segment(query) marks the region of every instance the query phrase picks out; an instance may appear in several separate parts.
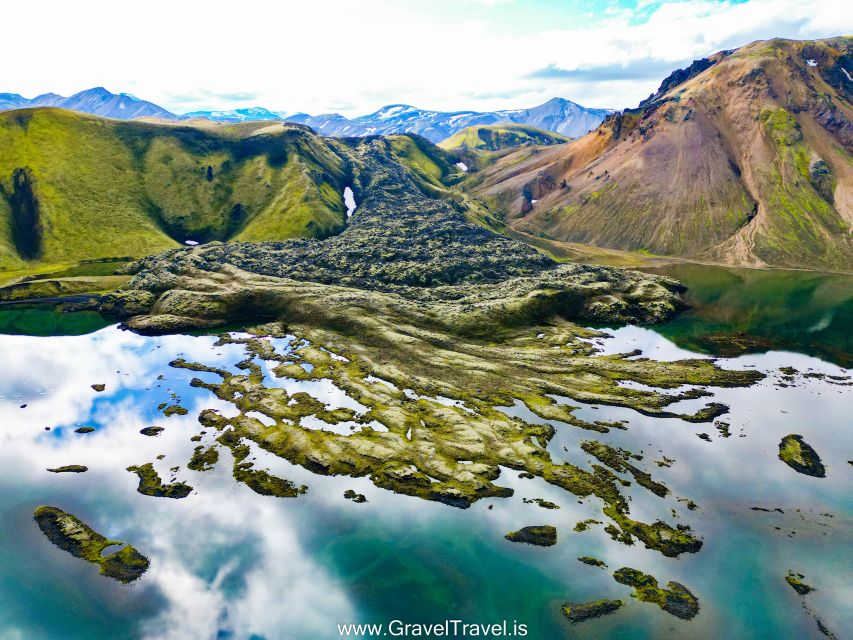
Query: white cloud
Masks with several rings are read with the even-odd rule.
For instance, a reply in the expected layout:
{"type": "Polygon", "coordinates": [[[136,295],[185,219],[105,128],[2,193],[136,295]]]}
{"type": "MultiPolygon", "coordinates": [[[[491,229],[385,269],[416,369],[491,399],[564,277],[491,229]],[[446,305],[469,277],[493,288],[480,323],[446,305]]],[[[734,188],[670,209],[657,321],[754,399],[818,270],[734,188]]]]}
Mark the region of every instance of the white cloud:
{"type": "Polygon", "coordinates": [[[259,2],[238,10],[231,3],[190,1],[177,3],[153,0],[142,10],[120,11],[113,2],[95,0],[85,3],[14,3],[4,9],[4,23],[18,27],[6,31],[0,45],[0,57],[13,62],[5,66],[2,90],[31,96],[48,90],[67,94],[96,85],[132,93],[179,111],[259,105],[287,111],[366,113],[388,102],[404,102],[430,108],[451,109],[531,106],[557,94],[593,106],[627,107],[654,90],[661,77],[613,81],[560,81],[528,78],[530,72],[552,65],[565,69],[622,64],[649,59],[678,63],[756,39],[778,36],[801,38],[825,37],[853,31],[853,15],[842,0],[803,3],[796,0],[751,0],[741,3],[689,0],[647,9],[648,20],[640,23],[628,10],[607,15],[600,9],[592,25],[579,14],[574,21],[555,14],[553,28],[543,31],[539,20],[526,27],[523,18],[531,5],[483,0],[463,3],[458,10],[451,4],[405,3],[377,0],[357,3],[323,0],[303,4],[259,2]],[[33,14],[50,17],[34,22],[33,14]]]}

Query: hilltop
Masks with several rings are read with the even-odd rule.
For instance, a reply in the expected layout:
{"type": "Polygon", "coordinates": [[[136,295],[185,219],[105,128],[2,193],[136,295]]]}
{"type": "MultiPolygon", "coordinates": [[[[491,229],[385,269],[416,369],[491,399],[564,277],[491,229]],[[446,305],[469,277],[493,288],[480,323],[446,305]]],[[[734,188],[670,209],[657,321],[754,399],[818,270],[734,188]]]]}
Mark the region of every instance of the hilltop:
{"type": "Polygon", "coordinates": [[[113,120],[52,108],[0,112],[0,259],[0,270],[33,269],[46,265],[115,257],[138,257],[180,245],[187,241],[283,239],[293,237],[322,237],[341,230],[346,218],[342,193],[350,177],[346,161],[340,155],[333,140],[323,139],[302,125],[257,123],[207,128],[113,120]]]}
{"type": "Polygon", "coordinates": [[[562,135],[530,126],[514,124],[503,124],[501,125],[475,125],[467,128],[442,141],[438,146],[447,150],[458,150],[496,151],[528,144],[545,145],[562,144],[572,140],[562,135]]]}
{"type": "Polygon", "coordinates": [[[853,270],[853,164],[853,109],[850,102],[853,91],[853,37],[813,41],[776,40],[756,42],[736,50],[720,52],[673,73],[641,106],[610,115],[598,129],[575,141],[530,153],[524,149],[504,156],[465,183],[466,188],[512,228],[539,238],[738,265],[797,267],[839,270],[853,270]]]}

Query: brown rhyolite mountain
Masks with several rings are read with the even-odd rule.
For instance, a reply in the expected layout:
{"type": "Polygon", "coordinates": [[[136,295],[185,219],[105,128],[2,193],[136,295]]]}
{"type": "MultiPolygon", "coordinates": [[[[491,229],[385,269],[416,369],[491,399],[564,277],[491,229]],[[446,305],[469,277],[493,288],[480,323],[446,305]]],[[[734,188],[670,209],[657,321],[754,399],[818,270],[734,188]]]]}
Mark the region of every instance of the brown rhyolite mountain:
{"type": "Polygon", "coordinates": [[[853,36],[813,41],[770,40],[756,42],[736,50],[720,52],[673,73],[652,96],[635,108],[611,115],[598,129],[571,143],[538,150],[522,149],[505,156],[470,179],[467,187],[516,230],[549,239],[739,265],[853,270],[853,106],[853,36]]]}

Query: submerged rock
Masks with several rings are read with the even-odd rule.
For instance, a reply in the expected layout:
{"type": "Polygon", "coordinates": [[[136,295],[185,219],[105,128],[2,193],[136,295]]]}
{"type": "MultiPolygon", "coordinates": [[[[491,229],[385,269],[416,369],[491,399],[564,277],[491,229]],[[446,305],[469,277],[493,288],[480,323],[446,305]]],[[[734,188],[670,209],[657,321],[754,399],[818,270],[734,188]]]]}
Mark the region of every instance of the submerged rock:
{"type": "Polygon", "coordinates": [[[81,426],[83,427],[76,428],[73,432],[80,434],[86,434],[94,432],[96,430],[94,427],[88,426],[81,426]]]}
{"type": "Polygon", "coordinates": [[[578,623],[593,618],[597,618],[614,612],[624,605],[623,600],[613,600],[602,599],[584,603],[567,603],[562,606],[562,613],[573,623],[578,623]]]}
{"type": "Polygon", "coordinates": [[[555,527],[550,525],[544,525],[540,526],[528,526],[516,531],[510,532],[504,536],[507,540],[541,546],[551,546],[557,543],[557,531],[555,527]]]}
{"type": "Polygon", "coordinates": [[[88,467],[81,465],[67,465],[54,468],[48,468],[47,471],[54,473],[82,473],[88,471],[88,467]]]}
{"type": "Polygon", "coordinates": [[[160,433],[164,431],[164,428],[159,426],[149,426],[151,427],[146,427],[140,430],[140,434],[151,437],[157,437],[160,433]]]}
{"type": "Polygon", "coordinates": [[[94,391],[98,392],[102,392],[105,390],[106,386],[105,384],[92,384],[91,387],[94,391]]]}
{"type": "Polygon", "coordinates": [[[674,581],[667,582],[667,589],[659,587],[656,579],[652,576],[635,569],[624,567],[614,572],[613,577],[618,582],[634,588],[634,596],[642,601],[656,604],[665,611],[682,619],[691,619],[698,613],[700,608],[698,599],[683,585],[674,581]]]}
{"type": "Polygon", "coordinates": [[[812,447],[802,440],[802,435],[790,434],[780,440],[778,458],[797,472],[814,477],[825,478],[825,468],[819,456],[812,447]]]}
{"type": "Polygon", "coordinates": [[[123,583],[130,583],[142,576],[149,567],[150,561],[130,545],[125,545],[119,551],[102,557],[102,552],[109,547],[125,543],[109,539],[97,533],[75,516],[52,506],[39,506],[34,513],[34,519],[43,533],[54,545],[72,555],[99,566],[100,573],[123,583]]]}

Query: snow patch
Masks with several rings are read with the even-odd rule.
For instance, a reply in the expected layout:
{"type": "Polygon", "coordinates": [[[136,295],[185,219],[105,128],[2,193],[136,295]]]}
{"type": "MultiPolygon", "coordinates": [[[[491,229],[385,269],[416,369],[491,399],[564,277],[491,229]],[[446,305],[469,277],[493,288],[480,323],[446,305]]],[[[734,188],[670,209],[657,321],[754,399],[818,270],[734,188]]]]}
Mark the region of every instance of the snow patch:
{"type": "Polygon", "coordinates": [[[357,207],[353,192],[351,187],[347,186],[344,190],[343,195],[344,202],[347,210],[346,211],[347,218],[350,218],[357,207]]]}
{"type": "Polygon", "coordinates": [[[196,246],[200,243],[198,241],[190,240],[185,240],[184,243],[189,246],[196,246]]]}
{"type": "Polygon", "coordinates": [[[461,171],[466,172],[468,171],[468,167],[465,163],[460,161],[461,162],[457,162],[455,166],[459,168],[461,171]]]}
{"type": "Polygon", "coordinates": [[[816,67],[817,66],[817,62],[813,59],[809,59],[805,62],[807,62],[808,66],[812,67],[816,67]]]}

